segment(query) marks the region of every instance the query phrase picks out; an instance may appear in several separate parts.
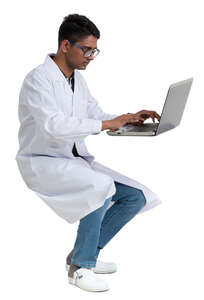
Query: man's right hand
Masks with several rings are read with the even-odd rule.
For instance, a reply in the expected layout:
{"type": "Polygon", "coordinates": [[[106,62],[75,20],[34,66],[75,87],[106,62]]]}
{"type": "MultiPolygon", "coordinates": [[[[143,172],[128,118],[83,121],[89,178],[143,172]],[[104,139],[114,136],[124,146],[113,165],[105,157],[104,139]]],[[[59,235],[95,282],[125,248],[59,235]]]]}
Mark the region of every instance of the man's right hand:
{"type": "Polygon", "coordinates": [[[110,130],[114,131],[116,130],[127,123],[137,123],[138,121],[138,124],[143,122],[145,119],[141,117],[137,114],[133,114],[129,113],[128,114],[124,114],[115,118],[111,120],[102,121],[102,130],[110,129],[110,130]]]}

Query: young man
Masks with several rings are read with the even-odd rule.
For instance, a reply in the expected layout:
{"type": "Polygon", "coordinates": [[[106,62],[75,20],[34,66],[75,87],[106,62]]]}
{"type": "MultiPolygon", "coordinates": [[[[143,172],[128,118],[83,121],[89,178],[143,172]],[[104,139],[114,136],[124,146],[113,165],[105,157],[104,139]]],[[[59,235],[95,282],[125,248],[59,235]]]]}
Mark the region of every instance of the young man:
{"type": "Polygon", "coordinates": [[[87,66],[99,53],[97,46],[97,41],[100,37],[100,33],[96,26],[85,16],[75,14],[65,17],[59,29],[58,44],[58,51],[47,55],[44,63],[38,66],[26,75],[21,88],[19,102],[19,118],[20,122],[19,137],[20,146],[16,158],[20,172],[27,186],[49,205],[58,215],[71,224],[80,220],[74,248],[66,258],[69,282],[87,291],[104,291],[109,289],[107,283],[95,274],[116,272],[116,265],[112,263],[107,263],[97,260],[100,250],[115,236],[117,232],[137,214],[152,208],[161,202],[155,194],[146,187],[135,180],[127,177],[95,161],[93,156],[87,150],[84,139],[91,134],[98,134],[102,131],[108,129],[115,130],[127,123],[140,123],[149,118],[160,120],[159,115],[154,111],[143,110],[139,112],[120,115],[106,114],[100,107],[97,100],[92,97],[84,78],[78,70],[85,70],[87,66]]]}

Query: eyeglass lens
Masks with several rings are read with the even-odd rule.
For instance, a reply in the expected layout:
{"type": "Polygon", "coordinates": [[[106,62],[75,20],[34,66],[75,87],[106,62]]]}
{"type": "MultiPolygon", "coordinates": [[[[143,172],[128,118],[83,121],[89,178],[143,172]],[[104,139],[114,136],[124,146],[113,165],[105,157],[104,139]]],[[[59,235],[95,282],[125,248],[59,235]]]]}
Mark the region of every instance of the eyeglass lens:
{"type": "Polygon", "coordinates": [[[99,53],[100,52],[96,49],[88,51],[84,54],[84,57],[88,57],[92,55],[93,54],[95,58],[99,53]]]}

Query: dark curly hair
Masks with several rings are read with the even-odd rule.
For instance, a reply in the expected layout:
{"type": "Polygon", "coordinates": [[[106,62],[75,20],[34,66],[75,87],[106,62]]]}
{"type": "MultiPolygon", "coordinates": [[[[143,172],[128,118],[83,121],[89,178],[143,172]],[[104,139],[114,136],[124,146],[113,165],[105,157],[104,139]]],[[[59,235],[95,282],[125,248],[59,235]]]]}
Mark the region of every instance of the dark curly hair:
{"type": "Polygon", "coordinates": [[[58,48],[59,50],[62,41],[66,39],[69,40],[69,39],[73,41],[74,42],[80,41],[82,39],[91,35],[95,36],[98,40],[100,37],[100,32],[94,23],[91,21],[85,16],[77,14],[69,14],[68,16],[64,17],[62,24],[60,26],[58,33],[58,48]]]}

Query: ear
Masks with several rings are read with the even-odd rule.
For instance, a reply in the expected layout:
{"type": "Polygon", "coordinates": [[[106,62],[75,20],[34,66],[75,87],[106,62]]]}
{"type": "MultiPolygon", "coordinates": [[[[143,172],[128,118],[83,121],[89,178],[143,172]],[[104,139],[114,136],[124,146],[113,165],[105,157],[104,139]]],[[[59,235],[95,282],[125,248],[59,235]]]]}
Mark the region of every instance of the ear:
{"type": "Polygon", "coordinates": [[[63,40],[61,43],[60,48],[63,53],[66,53],[70,50],[71,44],[68,40],[63,40]]]}

